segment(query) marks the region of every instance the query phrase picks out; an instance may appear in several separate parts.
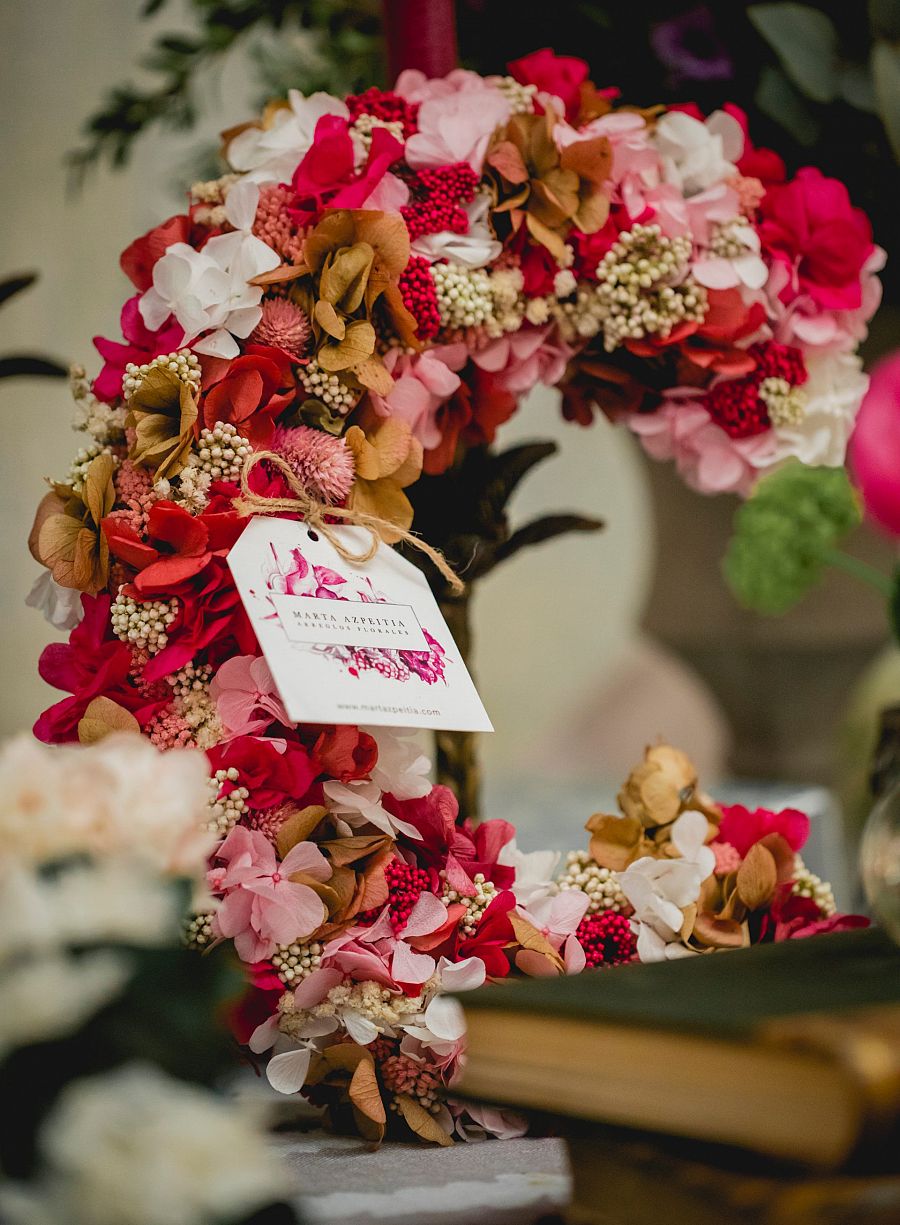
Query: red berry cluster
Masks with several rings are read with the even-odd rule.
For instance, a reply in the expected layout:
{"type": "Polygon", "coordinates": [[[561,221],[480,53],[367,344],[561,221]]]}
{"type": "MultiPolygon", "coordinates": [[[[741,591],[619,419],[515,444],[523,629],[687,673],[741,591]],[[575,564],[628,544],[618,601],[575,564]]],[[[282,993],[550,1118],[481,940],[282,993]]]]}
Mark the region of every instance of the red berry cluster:
{"type": "Polygon", "coordinates": [[[412,255],[399,279],[399,288],[405,305],[417,322],[417,337],[421,340],[428,340],[434,338],[440,330],[441,320],[435,285],[430,270],[429,261],[424,257],[412,255]]]}
{"type": "Polygon", "coordinates": [[[752,345],[748,351],[756,360],[756,369],[742,378],[723,381],[709,391],[704,398],[704,404],[711,417],[731,438],[747,438],[764,432],[772,426],[766,406],[759,396],[759,387],[766,378],[775,377],[783,378],[792,386],[799,386],[806,382],[808,375],[800,349],[770,341],[752,345]]]}
{"type": "Polygon", "coordinates": [[[367,114],[386,122],[400,122],[403,126],[403,136],[405,140],[417,131],[417,119],[419,104],[413,104],[392,91],[383,91],[375,87],[371,87],[361,94],[348,96],[345,100],[353,123],[361,114],[367,114]]]}
{"type": "MultiPolygon", "coordinates": [[[[405,924],[416,902],[423,892],[430,891],[431,881],[428,873],[395,857],[385,869],[385,879],[389,894],[389,917],[394,933],[398,932],[405,924]]],[[[357,917],[357,922],[363,925],[371,925],[379,915],[380,909],[361,912],[357,917]]]]}
{"type": "Polygon", "coordinates": [[[422,235],[437,233],[447,230],[459,234],[468,232],[469,217],[460,204],[472,201],[479,181],[478,177],[468,164],[461,162],[438,167],[426,167],[403,175],[410,190],[410,202],[400,210],[413,241],[422,235]]]}
{"type": "Polygon", "coordinates": [[[621,964],[632,960],[636,953],[636,939],[626,916],[616,911],[609,910],[585,916],[576,930],[576,937],[584,949],[587,967],[609,966],[621,964]]]}

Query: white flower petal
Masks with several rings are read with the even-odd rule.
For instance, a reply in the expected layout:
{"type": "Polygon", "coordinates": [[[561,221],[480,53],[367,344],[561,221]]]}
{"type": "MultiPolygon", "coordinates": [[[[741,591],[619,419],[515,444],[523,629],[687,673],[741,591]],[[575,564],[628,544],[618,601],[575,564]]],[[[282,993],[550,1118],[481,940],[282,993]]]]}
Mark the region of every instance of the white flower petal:
{"type": "Polygon", "coordinates": [[[283,1094],[292,1094],[298,1092],[304,1084],[311,1059],[311,1049],[306,1047],[297,1050],[273,1056],[267,1064],[266,1073],[268,1081],[276,1091],[283,1094]]]}

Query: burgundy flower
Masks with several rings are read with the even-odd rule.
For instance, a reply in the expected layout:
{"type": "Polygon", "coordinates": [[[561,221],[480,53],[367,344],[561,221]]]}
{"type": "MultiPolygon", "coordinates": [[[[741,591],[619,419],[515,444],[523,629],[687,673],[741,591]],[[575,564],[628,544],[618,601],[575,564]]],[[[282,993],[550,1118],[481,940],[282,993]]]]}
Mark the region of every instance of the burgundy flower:
{"type": "Polygon", "coordinates": [[[164,703],[150,702],[130,682],[129,676],[132,665],[131,649],[113,634],[110,622],[111,597],[105,593],[94,597],[84,594],[82,598],[83,620],[72,630],[68,643],[51,643],[42,652],[39,663],[39,673],[46,683],[72,694],[42,713],[34,726],[34,735],[46,744],[78,740],[78,724],[90,702],[98,696],[108,697],[135,714],[143,724],[164,703]]]}
{"type": "Polygon", "coordinates": [[[808,839],[810,824],[808,816],[798,810],[786,809],[776,813],[761,808],[751,811],[740,805],[722,807],[723,817],[719,827],[718,839],[731,844],[743,858],[755,843],[771,834],[779,834],[794,852],[798,852],[808,839]]]}
{"type": "Polygon", "coordinates": [[[162,354],[166,354],[178,349],[184,338],[183,328],[172,320],[155,332],[148,329],[144,323],[138,308],[140,295],[135,295],[126,301],[121,311],[120,324],[125,344],[97,336],[92,339],[95,347],[103,358],[105,364],[93,383],[94,395],[106,402],[111,402],[122,396],[122,381],[127,363],[143,364],[162,354]]]}
{"type": "Polygon", "coordinates": [[[791,894],[788,887],[782,889],[782,895],[773,906],[765,928],[772,931],[772,938],[777,942],[789,939],[804,938],[816,935],[868,927],[871,921],[864,916],[851,914],[835,914],[825,918],[813,899],[791,894]]]}

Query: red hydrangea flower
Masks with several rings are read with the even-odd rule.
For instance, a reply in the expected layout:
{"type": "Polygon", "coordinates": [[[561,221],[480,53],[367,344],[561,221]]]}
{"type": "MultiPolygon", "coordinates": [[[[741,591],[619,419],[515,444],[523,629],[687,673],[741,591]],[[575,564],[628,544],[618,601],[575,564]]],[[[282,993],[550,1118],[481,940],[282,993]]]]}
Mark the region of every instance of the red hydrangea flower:
{"type": "Polygon", "coordinates": [[[771,185],[761,205],[759,231],[764,250],[772,258],[785,264],[791,276],[780,296],[786,303],[805,293],[823,310],[855,310],[862,305],[861,270],[874,248],[869,220],[861,210],[852,206],[846,186],[838,180],[827,178],[817,168],[805,167],[788,183],[771,185]]]}
{"type": "Polygon", "coordinates": [[[237,1042],[246,1046],[256,1028],[276,1014],[278,1001],[287,989],[269,961],[253,963],[249,968],[250,982],[246,991],[227,1013],[227,1022],[237,1042]]]}
{"type": "Polygon", "coordinates": [[[487,908],[479,922],[473,935],[465,936],[457,931],[450,956],[452,961],[460,961],[470,957],[477,957],[484,962],[487,975],[493,978],[504,978],[509,972],[510,965],[505,949],[515,938],[508,914],[517,906],[512,891],[506,890],[497,895],[487,908]]]}
{"type": "Polygon", "coordinates": [[[771,918],[774,922],[773,938],[776,942],[789,939],[804,938],[816,935],[868,927],[871,921],[865,916],[852,914],[839,914],[823,917],[819,908],[812,899],[792,894],[785,889],[785,896],[772,906],[771,918]]]}
{"type": "Polygon", "coordinates": [[[153,282],[153,267],[169,247],[179,242],[190,242],[191,222],[189,215],[175,215],[132,242],[122,253],[120,260],[120,267],[139,291],[143,292],[150,288],[153,282]]]}
{"type": "Polygon", "coordinates": [[[343,784],[368,777],[377,762],[378,752],[377,743],[371,735],[353,726],[334,726],[323,729],[312,746],[312,751],[324,773],[343,784]]]}
{"type": "Polygon", "coordinates": [[[138,308],[140,295],[135,295],[126,301],[121,311],[120,324],[124,343],[96,336],[92,339],[95,347],[104,359],[104,366],[92,385],[93,391],[97,398],[109,403],[121,396],[123,377],[127,363],[145,364],[155,357],[178,349],[184,338],[183,329],[172,319],[155,332],[148,329],[144,323],[138,308]]]}
{"type": "Polygon", "coordinates": [[[147,520],[146,541],[127,524],[114,517],[108,517],[101,523],[111,551],[118,558],[138,571],[132,585],[137,598],[147,599],[180,595],[215,557],[224,557],[240,535],[247,521],[233,510],[221,511],[207,509],[200,515],[194,516],[180,506],[165,499],[153,504],[147,520]]]}
{"type": "Polygon", "coordinates": [[[743,858],[753,845],[770,834],[779,834],[794,852],[798,852],[804,845],[809,835],[810,821],[807,815],[795,809],[786,809],[779,812],[774,812],[761,808],[751,811],[740,805],[722,807],[723,817],[719,827],[719,839],[732,845],[743,858]]]}
{"type": "Polygon", "coordinates": [[[521,84],[534,84],[540,90],[560,98],[565,105],[567,118],[571,123],[577,116],[580,105],[581,85],[588,80],[589,67],[586,61],[570,56],[559,56],[549,48],[543,48],[508,64],[508,72],[521,84]]]}
{"type": "Polygon", "coordinates": [[[212,773],[234,767],[239,771],[239,785],[249,790],[248,807],[258,810],[276,807],[290,800],[298,801],[304,798],[321,770],[321,765],[305,747],[295,741],[251,736],[241,736],[215,746],[207,751],[212,773]]]}
{"type": "Polygon", "coordinates": [[[403,157],[403,145],[385,128],[374,128],[366,163],[358,173],[354,168],[355,154],[348,122],[339,116],[325,115],[317,121],[313,143],[294,173],[291,183],[297,197],[296,207],[290,211],[300,223],[306,224],[324,209],[361,208],[392,165],[403,157]]]}
{"type": "Polygon", "coordinates": [[[51,643],[43,650],[39,662],[39,673],[47,683],[72,695],[43,712],[33,727],[35,736],[46,744],[78,740],[77,726],[90,702],[98,696],[107,696],[136,715],[141,723],[148,721],[164,702],[151,702],[130,683],[132,656],[130,648],[113,634],[110,622],[111,596],[104,594],[94,597],[84,594],[82,598],[83,619],[71,632],[68,643],[51,643]]]}
{"type": "Polygon", "coordinates": [[[275,420],[296,399],[296,388],[290,357],[279,349],[267,346],[248,345],[241,356],[229,362],[213,362],[204,367],[204,392],[201,409],[205,425],[211,429],[217,421],[233,424],[243,436],[262,446],[268,445],[274,432],[275,420]]]}

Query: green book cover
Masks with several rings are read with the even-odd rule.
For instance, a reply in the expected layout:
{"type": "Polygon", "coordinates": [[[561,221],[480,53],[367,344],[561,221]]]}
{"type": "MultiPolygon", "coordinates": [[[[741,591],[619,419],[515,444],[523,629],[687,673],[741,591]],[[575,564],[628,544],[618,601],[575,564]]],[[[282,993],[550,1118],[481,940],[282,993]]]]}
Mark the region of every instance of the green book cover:
{"type": "Polygon", "coordinates": [[[871,928],[762,945],[746,949],[649,964],[630,964],[571,977],[532,979],[488,986],[458,997],[466,1010],[495,1009],[660,1027],[713,1031],[721,1036],[752,1031],[758,1024],[781,1017],[813,1012],[828,1013],[900,1002],[900,951],[880,929],[871,928]]]}

